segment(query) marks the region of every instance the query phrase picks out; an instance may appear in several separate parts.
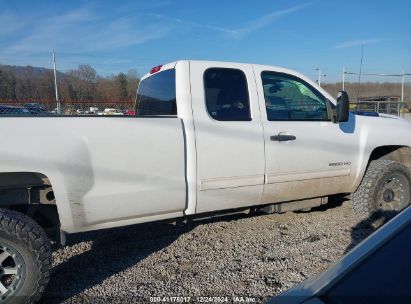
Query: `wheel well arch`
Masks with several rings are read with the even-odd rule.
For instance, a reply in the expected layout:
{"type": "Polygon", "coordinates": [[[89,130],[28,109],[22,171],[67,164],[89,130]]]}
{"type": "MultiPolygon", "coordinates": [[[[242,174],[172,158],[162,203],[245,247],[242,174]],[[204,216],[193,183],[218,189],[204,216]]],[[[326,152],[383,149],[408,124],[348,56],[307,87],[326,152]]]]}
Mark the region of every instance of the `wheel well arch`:
{"type": "Polygon", "coordinates": [[[45,231],[48,235],[54,238],[59,236],[60,225],[60,221],[55,198],[53,187],[47,175],[39,172],[0,172],[0,208],[8,209],[20,212],[36,221],[45,231]]]}
{"type": "Polygon", "coordinates": [[[401,163],[407,167],[411,172],[411,146],[395,145],[387,145],[385,146],[380,146],[375,148],[370,155],[367,167],[371,161],[379,159],[393,160],[401,163]]]}

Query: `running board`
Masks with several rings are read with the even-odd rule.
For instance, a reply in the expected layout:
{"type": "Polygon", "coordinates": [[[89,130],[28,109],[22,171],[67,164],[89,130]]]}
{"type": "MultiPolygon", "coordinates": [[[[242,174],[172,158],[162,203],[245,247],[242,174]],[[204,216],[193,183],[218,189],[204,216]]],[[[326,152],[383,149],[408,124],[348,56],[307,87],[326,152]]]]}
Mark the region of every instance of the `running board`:
{"type": "Polygon", "coordinates": [[[328,203],[328,197],[319,197],[315,198],[301,200],[291,201],[273,204],[264,206],[265,207],[258,208],[259,211],[269,214],[274,213],[282,213],[290,211],[304,210],[308,210],[314,207],[317,207],[322,205],[328,203]]]}

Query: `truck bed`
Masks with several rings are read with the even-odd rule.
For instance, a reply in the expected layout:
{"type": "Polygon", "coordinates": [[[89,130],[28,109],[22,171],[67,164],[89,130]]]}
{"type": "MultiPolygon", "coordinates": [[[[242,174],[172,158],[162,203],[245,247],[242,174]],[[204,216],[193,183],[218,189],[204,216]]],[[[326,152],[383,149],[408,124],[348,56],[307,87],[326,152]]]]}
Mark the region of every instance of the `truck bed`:
{"type": "Polygon", "coordinates": [[[62,229],[68,232],[75,232],[136,223],[141,221],[154,220],[182,215],[186,202],[185,161],[185,146],[181,119],[175,117],[147,118],[137,117],[3,117],[0,121],[0,160],[0,172],[34,172],[43,174],[50,180],[56,198],[62,229]]]}

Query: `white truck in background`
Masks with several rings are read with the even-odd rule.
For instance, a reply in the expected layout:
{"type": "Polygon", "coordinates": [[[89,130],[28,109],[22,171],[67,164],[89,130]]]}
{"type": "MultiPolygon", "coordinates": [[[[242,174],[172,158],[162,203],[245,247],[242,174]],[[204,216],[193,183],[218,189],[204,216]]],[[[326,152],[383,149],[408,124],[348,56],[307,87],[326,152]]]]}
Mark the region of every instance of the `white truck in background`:
{"type": "Polygon", "coordinates": [[[287,69],[270,66],[237,63],[197,61],[178,61],[155,68],[140,80],[135,116],[88,116],[0,117],[0,295],[5,300],[26,302],[38,300],[48,281],[51,255],[49,238],[57,234],[64,244],[64,233],[74,233],[160,220],[187,219],[235,210],[263,210],[270,212],[304,209],[324,204],[331,195],[352,193],[353,210],[361,217],[367,217],[377,212],[398,212],[410,204],[411,196],[411,124],[400,118],[379,114],[350,113],[347,94],[342,91],[337,101],[305,76],[287,69]]]}

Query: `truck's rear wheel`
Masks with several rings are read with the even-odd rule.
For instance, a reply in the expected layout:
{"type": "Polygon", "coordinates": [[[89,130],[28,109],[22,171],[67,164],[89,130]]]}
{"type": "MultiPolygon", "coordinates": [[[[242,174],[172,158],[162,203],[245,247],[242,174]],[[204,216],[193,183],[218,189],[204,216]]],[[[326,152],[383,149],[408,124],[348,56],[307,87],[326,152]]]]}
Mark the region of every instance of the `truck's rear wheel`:
{"type": "Polygon", "coordinates": [[[40,297],[48,282],[51,262],[51,248],[50,243],[43,229],[31,219],[20,213],[4,209],[0,209],[0,302],[11,303],[31,303],[37,301],[40,297]]]}
{"type": "Polygon", "coordinates": [[[382,215],[387,217],[391,217],[405,208],[411,203],[411,172],[407,167],[395,161],[389,160],[375,160],[370,162],[369,166],[363,179],[357,191],[353,193],[352,199],[353,209],[356,215],[362,219],[371,217],[373,215],[382,215]]]}

